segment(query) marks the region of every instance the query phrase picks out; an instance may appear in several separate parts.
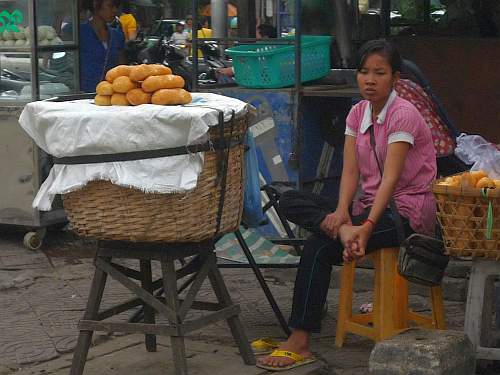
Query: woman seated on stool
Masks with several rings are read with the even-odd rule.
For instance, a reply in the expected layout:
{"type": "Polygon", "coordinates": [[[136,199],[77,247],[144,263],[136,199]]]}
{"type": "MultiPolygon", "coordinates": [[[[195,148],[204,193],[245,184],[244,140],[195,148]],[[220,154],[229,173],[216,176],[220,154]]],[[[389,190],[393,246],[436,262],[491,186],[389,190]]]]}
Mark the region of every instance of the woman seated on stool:
{"type": "Polygon", "coordinates": [[[396,226],[388,205],[393,197],[402,219],[406,237],[413,232],[433,234],[435,227],[435,200],[429,188],[436,175],[436,157],[430,130],[416,108],[409,102],[397,96],[393,86],[400,77],[401,57],[393,45],[383,40],[373,40],[362,46],[359,53],[357,80],[360,92],[364,99],[352,108],[346,120],[343,168],[339,196],[329,199],[310,193],[291,191],[284,193],[280,200],[280,206],[287,219],[314,233],[305,243],[296,278],[290,324],[292,333],[286,342],[282,343],[275,353],[259,359],[257,366],[267,368],[281,368],[307,363],[312,356],[309,345],[311,332],[319,332],[322,313],[329,287],[332,265],[361,258],[368,252],[382,248],[399,246],[396,226]],[[376,151],[383,173],[382,177],[370,140],[370,127],[373,127],[376,151]],[[353,205],[351,214],[350,209],[360,178],[363,195],[353,205]]]}

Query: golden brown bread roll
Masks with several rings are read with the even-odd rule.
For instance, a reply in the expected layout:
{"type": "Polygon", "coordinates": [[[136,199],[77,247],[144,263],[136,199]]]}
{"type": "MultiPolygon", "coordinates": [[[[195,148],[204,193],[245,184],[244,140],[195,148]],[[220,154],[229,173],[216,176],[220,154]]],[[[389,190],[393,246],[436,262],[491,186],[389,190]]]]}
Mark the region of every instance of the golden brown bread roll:
{"type": "Polygon", "coordinates": [[[96,88],[96,93],[99,95],[103,95],[110,96],[114,94],[113,88],[111,83],[107,81],[103,81],[99,83],[96,88]]]}
{"type": "Polygon", "coordinates": [[[111,104],[111,96],[100,95],[96,95],[94,101],[95,105],[104,106],[110,106],[111,104]]]}
{"type": "Polygon", "coordinates": [[[169,75],[173,73],[170,68],[160,64],[140,64],[142,65],[133,66],[129,76],[132,80],[136,82],[143,81],[147,78],[151,76],[160,75],[169,75]]]}
{"type": "Polygon", "coordinates": [[[125,106],[129,106],[130,104],[127,99],[126,94],[120,93],[116,93],[112,95],[111,99],[111,103],[112,105],[125,106]]]}
{"type": "Polygon", "coordinates": [[[129,76],[131,68],[133,68],[131,66],[123,65],[119,65],[109,70],[106,74],[105,78],[107,82],[113,83],[115,79],[121,76],[129,76]]]}
{"type": "Polygon", "coordinates": [[[140,64],[142,65],[133,66],[130,73],[129,77],[130,77],[132,81],[137,82],[142,81],[151,75],[155,72],[155,69],[153,65],[144,64],[140,64]]]}
{"type": "Polygon", "coordinates": [[[165,105],[170,105],[187,104],[191,102],[191,94],[185,90],[178,88],[173,89],[161,89],[157,91],[152,95],[151,100],[152,104],[165,105]]]}
{"type": "Polygon", "coordinates": [[[130,90],[131,91],[127,92],[126,97],[128,101],[131,105],[136,105],[147,104],[151,103],[151,94],[149,93],[145,93],[142,89],[138,88],[130,90]]]}
{"type": "Polygon", "coordinates": [[[172,70],[168,67],[160,64],[154,64],[153,66],[152,64],[154,74],[151,75],[168,75],[172,74],[172,70]]]}
{"type": "Polygon", "coordinates": [[[124,94],[133,89],[137,87],[135,83],[131,81],[130,77],[125,76],[121,76],[117,78],[116,78],[113,83],[112,85],[114,92],[118,93],[122,93],[124,94]]]}
{"type": "Polygon", "coordinates": [[[183,88],[185,83],[184,79],[180,76],[174,75],[161,75],[159,76],[151,76],[144,80],[142,84],[142,89],[146,92],[152,92],[163,89],[183,88]]]}

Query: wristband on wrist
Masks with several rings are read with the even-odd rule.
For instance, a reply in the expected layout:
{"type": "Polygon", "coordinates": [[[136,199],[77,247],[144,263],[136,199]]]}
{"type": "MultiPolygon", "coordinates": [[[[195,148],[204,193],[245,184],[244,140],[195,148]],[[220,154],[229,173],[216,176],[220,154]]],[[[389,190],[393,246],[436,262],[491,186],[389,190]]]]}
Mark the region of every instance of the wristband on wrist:
{"type": "Polygon", "coordinates": [[[374,227],[375,229],[375,224],[373,220],[369,219],[366,219],[363,223],[363,224],[367,223],[371,224],[373,230],[374,227]]]}

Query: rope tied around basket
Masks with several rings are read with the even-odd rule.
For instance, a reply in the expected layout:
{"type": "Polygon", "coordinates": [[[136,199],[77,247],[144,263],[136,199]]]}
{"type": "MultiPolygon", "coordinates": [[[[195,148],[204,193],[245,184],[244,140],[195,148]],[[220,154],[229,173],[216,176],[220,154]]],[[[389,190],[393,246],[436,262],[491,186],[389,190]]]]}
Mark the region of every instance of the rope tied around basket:
{"type": "Polygon", "coordinates": [[[493,208],[493,204],[491,199],[489,199],[488,193],[490,189],[485,187],[481,189],[481,193],[482,197],[487,199],[489,200],[487,212],[486,229],[486,237],[487,241],[492,239],[493,225],[494,219],[493,208]]]}

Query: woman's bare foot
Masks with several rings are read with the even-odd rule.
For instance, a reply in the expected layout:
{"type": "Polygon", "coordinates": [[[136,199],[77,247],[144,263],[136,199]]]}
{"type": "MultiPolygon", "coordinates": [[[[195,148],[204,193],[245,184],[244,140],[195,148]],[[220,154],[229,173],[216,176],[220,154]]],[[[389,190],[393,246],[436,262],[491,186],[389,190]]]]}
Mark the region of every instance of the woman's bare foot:
{"type": "MultiPolygon", "coordinates": [[[[310,333],[306,331],[297,329],[292,332],[287,341],[281,344],[276,350],[283,350],[292,352],[306,358],[312,357],[312,354],[309,350],[309,343],[310,333]]],[[[258,363],[262,365],[270,366],[275,367],[285,367],[294,364],[295,361],[293,359],[286,357],[273,357],[272,355],[268,355],[258,359],[258,363]]]]}

